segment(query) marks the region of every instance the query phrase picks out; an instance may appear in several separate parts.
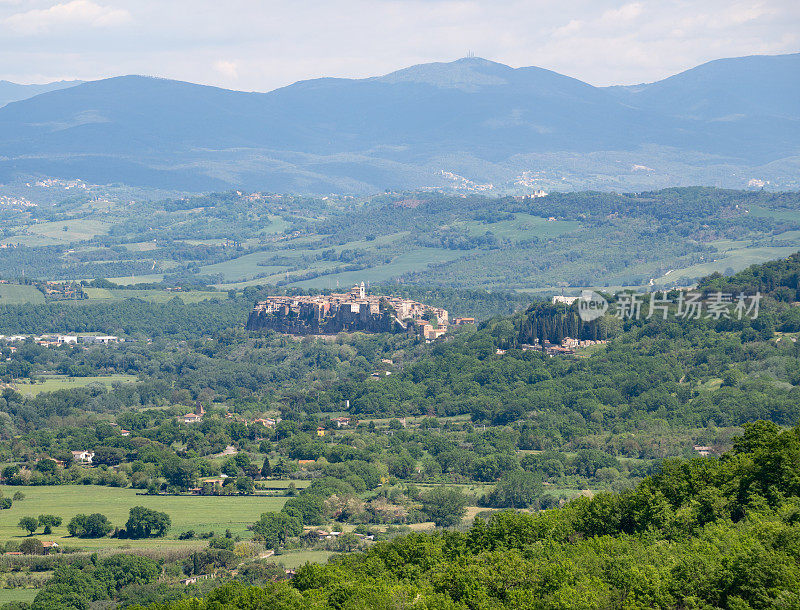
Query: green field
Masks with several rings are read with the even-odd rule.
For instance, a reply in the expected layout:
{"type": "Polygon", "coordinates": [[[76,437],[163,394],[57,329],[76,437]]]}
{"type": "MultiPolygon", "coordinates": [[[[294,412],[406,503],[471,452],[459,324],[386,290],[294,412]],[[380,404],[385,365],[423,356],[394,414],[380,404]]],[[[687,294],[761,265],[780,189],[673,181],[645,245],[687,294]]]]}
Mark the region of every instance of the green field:
{"type": "Polygon", "coordinates": [[[33,304],[40,304],[46,302],[43,293],[36,288],[32,286],[12,284],[0,284],[0,305],[33,304]]]}
{"type": "Polygon", "coordinates": [[[232,281],[245,279],[261,273],[273,274],[279,272],[286,268],[279,266],[260,266],[259,263],[276,254],[273,252],[257,252],[233,259],[201,267],[200,273],[204,275],[211,275],[222,274],[225,279],[232,281]]]}
{"type": "Polygon", "coordinates": [[[228,298],[227,293],[212,291],[189,291],[145,290],[110,289],[89,287],[84,289],[88,296],[90,301],[103,301],[133,299],[139,299],[153,303],[165,303],[177,297],[185,303],[195,303],[211,299],[224,300],[228,298]]]}
{"type": "Polygon", "coordinates": [[[27,228],[31,234],[38,235],[64,243],[68,243],[88,240],[96,235],[107,234],[112,224],[98,220],[82,219],[80,220],[68,220],[56,222],[48,222],[29,225],[27,228]]]}
{"type": "Polygon", "coordinates": [[[0,589],[0,606],[14,602],[24,602],[30,604],[36,596],[39,590],[35,588],[28,589],[22,588],[15,588],[13,589],[0,589]]]}
{"type": "Polygon", "coordinates": [[[11,497],[17,491],[22,491],[26,496],[24,500],[14,502],[11,509],[0,511],[0,540],[22,540],[26,534],[16,526],[22,516],[46,514],[61,516],[65,522],[49,536],[37,535],[41,540],[53,540],[62,545],[87,548],[140,547],[169,547],[197,545],[199,541],[180,541],[176,539],[179,533],[191,529],[199,533],[213,530],[221,534],[227,529],[245,538],[251,538],[247,526],[257,520],[263,512],[279,511],[285,501],[285,497],[249,496],[159,496],[138,495],[139,490],[94,486],[66,485],[62,486],[24,487],[0,486],[4,496],[11,497]],[[130,508],[139,505],[165,512],[171,516],[172,526],[166,538],[157,540],[77,539],[69,536],[66,525],[75,514],[99,512],[106,515],[114,526],[124,526],[130,508]]]}
{"type": "Polygon", "coordinates": [[[131,375],[115,374],[116,375],[102,376],[78,377],[54,376],[46,379],[42,382],[33,384],[21,383],[16,384],[16,388],[22,395],[33,396],[45,392],[52,392],[60,390],[84,387],[95,383],[99,383],[110,387],[114,383],[124,383],[137,381],[137,377],[131,375]]]}
{"type": "Polygon", "coordinates": [[[457,224],[465,227],[471,236],[484,235],[487,231],[501,239],[508,239],[512,241],[522,241],[537,237],[555,237],[577,229],[581,225],[574,221],[548,221],[547,219],[527,214],[517,213],[514,219],[492,223],[477,221],[466,221],[457,224]]]}
{"type": "MultiPolygon", "coordinates": [[[[257,281],[252,281],[249,283],[270,283],[282,279],[286,267],[278,265],[264,266],[263,262],[272,257],[285,257],[294,261],[299,264],[304,257],[316,257],[322,250],[314,247],[296,249],[290,248],[256,252],[225,261],[201,267],[200,273],[206,275],[222,274],[227,286],[235,284],[240,285],[245,285],[257,275],[263,276],[257,281]]],[[[345,249],[353,249],[366,250],[372,252],[379,248],[393,244],[399,244],[403,238],[407,237],[408,232],[400,232],[381,236],[373,240],[356,240],[329,248],[338,253],[345,249]]],[[[313,262],[301,270],[293,273],[304,273],[311,270],[321,271],[335,268],[343,263],[336,261],[328,261],[321,260],[313,262]]],[[[306,238],[292,240],[293,244],[306,242],[306,238]]]]}
{"type": "Polygon", "coordinates": [[[109,277],[108,280],[119,285],[123,286],[142,283],[156,283],[161,282],[164,278],[164,274],[150,274],[146,275],[136,275],[116,277],[109,277]]]}
{"type": "Polygon", "coordinates": [[[293,283],[294,286],[324,288],[335,288],[338,280],[340,288],[347,288],[361,281],[377,282],[387,280],[411,271],[421,271],[433,264],[448,262],[464,256],[464,251],[417,247],[410,250],[398,256],[388,264],[376,266],[365,270],[336,273],[293,283]]]}
{"type": "Polygon", "coordinates": [[[271,223],[259,232],[264,235],[281,233],[290,227],[290,223],[285,220],[280,216],[272,215],[267,215],[271,223]]]}
{"type": "Polygon", "coordinates": [[[128,250],[132,252],[144,252],[151,251],[157,249],[157,243],[150,241],[144,241],[146,242],[130,243],[124,244],[124,247],[128,250]]]}
{"type": "Polygon", "coordinates": [[[723,273],[728,267],[738,272],[753,264],[761,263],[771,260],[787,257],[800,249],[800,246],[785,246],[783,247],[760,247],[744,248],[727,250],[724,256],[720,256],[717,260],[693,265],[689,267],[672,270],[667,274],[653,281],[657,284],[666,284],[674,281],[681,277],[702,277],[717,272],[723,273]]]}
{"type": "MultiPolygon", "coordinates": [[[[261,480],[256,482],[257,489],[278,490],[285,490],[289,487],[290,483],[293,483],[296,489],[300,490],[310,486],[311,481],[307,480],[296,480],[292,481],[288,480],[275,480],[272,479],[268,480],[261,480]]],[[[263,455],[258,453],[258,459],[255,461],[262,462],[263,460],[263,455]]]]}
{"type": "Polygon", "coordinates": [[[307,562],[316,563],[325,563],[334,553],[330,551],[322,550],[299,550],[286,552],[280,555],[276,555],[273,559],[277,562],[283,564],[286,568],[293,569],[302,566],[307,562]]]}
{"type": "Polygon", "coordinates": [[[750,214],[757,217],[762,217],[771,218],[777,220],[785,220],[793,222],[800,222],[800,210],[778,209],[772,209],[761,207],[762,206],[750,205],[749,210],[750,214]]]}
{"type": "Polygon", "coordinates": [[[36,234],[21,234],[4,238],[0,243],[17,245],[34,248],[34,247],[51,246],[64,246],[67,242],[36,234]]]}

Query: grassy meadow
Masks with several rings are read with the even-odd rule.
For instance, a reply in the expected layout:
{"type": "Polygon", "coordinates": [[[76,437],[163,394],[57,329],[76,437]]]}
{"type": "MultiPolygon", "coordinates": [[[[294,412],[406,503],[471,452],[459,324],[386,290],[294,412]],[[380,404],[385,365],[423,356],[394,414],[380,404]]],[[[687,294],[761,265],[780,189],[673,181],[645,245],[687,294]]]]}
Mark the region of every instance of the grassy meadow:
{"type": "Polygon", "coordinates": [[[192,529],[199,532],[214,531],[221,535],[227,529],[244,538],[251,538],[247,526],[258,520],[262,513],[280,510],[287,498],[271,496],[160,496],[139,495],[141,490],[116,488],[101,486],[64,485],[60,486],[22,487],[0,486],[5,497],[12,497],[17,490],[26,495],[24,500],[15,501],[11,509],[0,511],[0,541],[23,540],[26,535],[17,525],[21,517],[51,514],[63,517],[62,526],[53,530],[53,535],[45,536],[40,532],[34,535],[43,540],[52,540],[62,545],[92,549],[165,547],[177,547],[191,545],[205,545],[204,541],[190,540],[186,541],[176,540],[179,533],[192,529]],[[69,536],[66,526],[70,519],[77,514],[101,513],[106,515],[114,526],[123,527],[127,519],[130,508],[139,505],[167,513],[173,522],[166,538],[154,540],[121,540],[112,538],[90,539],[78,539],[69,536]]]}
{"type": "Polygon", "coordinates": [[[38,588],[18,588],[8,589],[4,588],[0,590],[0,606],[14,602],[22,602],[30,604],[36,596],[39,590],[38,588]]]}
{"type": "Polygon", "coordinates": [[[48,377],[37,383],[28,383],[16,382],[15,387],[20,393],[27,396],[33,396],[43,392],[52,392],[60,390],[77,388],[99,383],[109,387],[114,383],[125,383],[137,381],[137,377],[132,375],[118,374],[113,375],[80,377],[54,376],[48,377]]]}
{"type": "Polygon", "coordinates": [[[61,221],[30,224],[27,228],[29,233],[53,240],[57,242],[66,243],[85,241],[97,235],[107,234],[112,224],[103,221],[90,219],[77,219],[61,221]]]}

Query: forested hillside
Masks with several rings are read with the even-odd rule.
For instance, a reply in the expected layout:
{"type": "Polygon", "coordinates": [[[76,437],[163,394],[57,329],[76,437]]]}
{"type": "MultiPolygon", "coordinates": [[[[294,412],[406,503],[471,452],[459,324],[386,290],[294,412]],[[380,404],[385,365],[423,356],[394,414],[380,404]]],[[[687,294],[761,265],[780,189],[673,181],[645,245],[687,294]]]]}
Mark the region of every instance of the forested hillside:
{"type": "Polygon", "coordinates": [[[742,271],[731,276],[726,276],[716,273],[702,279],[698,284],[698,288],[706,293],[716,291],[732,294],[760,292],[771,297],[776,300],[791,303],[800,301],[800,253],[796,253],[787,258],[749,267],[742,271]]]}
{"type": "Polygon", "coordinates": [[[800,604],[800,426],[782,432],[774,424],[759,422],[747,426],[732,451],[719,458],[664,462],[659,473],[647,478],[632,491],[577,499],[565,507],[535,514],[502,512],[492,515],[486,523],[479,517],[468,531],[409,535],[379,544],[362,553],[340,557],[323,566],[309,564],[299,569],[291,582],[252,588],[237,582],[213,591],[205,600],[187,600],[150,606],[153,610],[244,608],[520,608],[794,608],[800,604]]]}

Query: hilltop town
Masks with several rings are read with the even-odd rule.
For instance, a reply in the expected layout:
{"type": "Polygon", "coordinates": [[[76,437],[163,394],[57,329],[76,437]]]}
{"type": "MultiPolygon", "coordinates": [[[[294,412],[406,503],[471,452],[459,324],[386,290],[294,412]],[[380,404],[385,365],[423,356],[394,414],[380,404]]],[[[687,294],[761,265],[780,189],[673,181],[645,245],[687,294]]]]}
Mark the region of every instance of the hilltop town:
{"type": "Polygon", "coordinates": [[[370,332],[415,332],[430,340],[442,336],[447,330],[449,321],[448,312],[441,308],[432,307],[409,299],[390,296],[367,295],[363,281],[346,293],[335,293],[327,295],[299,296],[272,296],[256,304],[248,319],[247,328],[251,330],[267,329],[294,334],[326,334],[355,331],[370,332]]]}

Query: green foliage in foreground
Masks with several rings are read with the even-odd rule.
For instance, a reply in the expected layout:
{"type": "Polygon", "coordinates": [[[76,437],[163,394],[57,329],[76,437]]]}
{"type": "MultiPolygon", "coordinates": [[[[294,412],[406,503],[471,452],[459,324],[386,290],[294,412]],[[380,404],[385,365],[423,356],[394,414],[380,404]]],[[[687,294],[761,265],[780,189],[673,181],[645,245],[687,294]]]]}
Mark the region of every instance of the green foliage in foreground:
{"type": "Polygon", "coordinates": [[[204,600],[186,600],[154,606],[154,610],[199,610],[215,608],[580,608],[797,608],[800,603],[800,427],[781,432],[774,424],[759,422],[747,426],[744,435],[724,458],[667,462],[660,473],[648,478],[633,491],[578,499],[564,508],[537,513],[498,512],[486,522],[478,518],[468,532],[443,531],[432,534],[413,534],[376,545],[367,551],[335,558],[327,566],[305,564],[290,583],[275,583],[260,589],[233,582],[216,590],[204,600]]]}
{"type": "Polygon", "coordinates": [[[61,566],[56,569],[51,580],[37,595],[32,606],[33,610],[46,609],[79,609],[88,608],[91,602],[113,599],[122,588],[133,585],[143,585],[154,582],[162,572],[161,563],[149,558],[126,554],[122,554],[98,561],[96,555],[82,565],[77,563],[61,566]]]}

